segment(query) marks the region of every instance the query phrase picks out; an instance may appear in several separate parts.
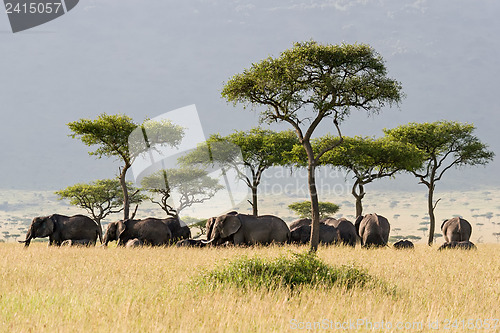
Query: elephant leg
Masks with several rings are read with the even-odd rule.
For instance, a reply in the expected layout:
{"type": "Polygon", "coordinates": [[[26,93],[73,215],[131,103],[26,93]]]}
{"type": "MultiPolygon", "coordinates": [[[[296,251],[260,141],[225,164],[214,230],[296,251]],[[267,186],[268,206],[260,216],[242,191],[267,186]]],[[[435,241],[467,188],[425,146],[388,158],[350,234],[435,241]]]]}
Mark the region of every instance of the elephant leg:
{"type": "Polygon", "coordinates": [[[243,245],[247,242],[245,242],[245,238],[243,234],[243,233],[238,231],[238,232],[233,235],[233,241],[234,245],[243,245]]]}

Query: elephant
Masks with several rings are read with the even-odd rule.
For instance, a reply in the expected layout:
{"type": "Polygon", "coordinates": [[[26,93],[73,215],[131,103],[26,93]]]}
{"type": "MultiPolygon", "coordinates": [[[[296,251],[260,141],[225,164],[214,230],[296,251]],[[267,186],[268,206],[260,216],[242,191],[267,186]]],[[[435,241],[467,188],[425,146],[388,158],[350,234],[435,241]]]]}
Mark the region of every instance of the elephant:
{"type": "Polygon", "coordinates": [[[468,241],[454,241],[446,242],[440,246],[438,250],[451,249],[458,249],[471,250],[475,250],[478,248],[473,243],[467,240],[468,241]]]}
{"type": "Polygon", "coordinates": [[[188,239],[191,237],[191,232],[189,227],[177,217],[168,217],[170,218],[163,219],[161,220],[165,223],[166,223],[170,230],[172,234],[172,238],[171,241],[177,241],[181,240],[188,239]]]}
{"type": "Polygon", "coordinates": [[[79,240],[66,240],[61,243],[61,246],[80,246],[78,247],[87,246],[91,246],[92,244],[92,240],[88,239],[81,239],[79,240]]]}
{"type": "MultiPolygon", "coordinates": [[[[337,229],[331,225],[326,224],[320,221],[319,238],[319,242],[322,244],[328,245],[332,244],[337,243],[338,238],[337,229]]],[[[302,224],[296,227],[290,231],[291,235],[291,242],[296,243],[305,244],[309,242],[311,233],[311,225],[302,224]]]]}
{"type": "Polygon", "coordinates": [[[206,235],[207,239],[210,239],[213,228],[214,222],[215,224],[216,217],[212,217],[208,219],[207,218],[206,227],[206,235]]]}
{"type": "Polygon", "coordinates": [[[390,225],[387,219],[381,215],[373,214],[368,214],[364,216],[358,216],[355,222],[355,227],[357,234],[360,238],[362,247],[381,246],[386,246],[388,241],[390,229],[390,225]]]}
{"type": "Polygon", "coordinates": [[[25,240],[19,242],[24,243],[26,247],[30,245],[31,240],[35,238],[40,238],[49,237],[49,246],[53,245],[60,246],[63,241],[68,240],[90,240],[94,246],[98,237],[102,244],[102,231],[100,225],[88,217],[83,215],[66,216],[57,214],[47,216],[35,217],[32,222],[27,232],[25,240]]]}
{"type": "MultiPolygon", "coordinates": [[[[208,219],[207,218],[206,226],[206,230],[207,240],[211,239],[212,238],[211,235],[215,221],[217,217],[212,217],[208,219]]],[[[235,211],[231,211],[231,212],[226,213],[226,215],[235,215],[239,214],[235,211]]]]}
{"type": "Polygon", "coordinates": [[[275,216],[271,215],[255,216],[236,213],[237,214],[230,213],[219,216],[213,220],[208,240],[204,243],[208,244],[219,245],[228,242],[235,245],[248,245],[278,243],[290,242],[290,231],[286,223],[281,219],[275,216]]]}
{"type": "Polygon", "coordinates": [[[159,246],[168,244],[172,238],[172,233],[167,224],[160,219],[148,218],[147,219],[137,220],[130,219],[113,222],[109,224],[103,239],[104,247],[111,241],[118,240],[118,246],[123,246],[130,240],[136,238],[143,242],[146,245],[159,246]]]}
{"type": "Polygon", "coordinates": [[[472,227],[468,221],[459,217],[454,217],[454,218],[446,220],[442,223],[441,228],[445,241],[446,242],[458,241],[456,242],[464,241],[469,241],[472,231],[472,227]]]}
{"type": "Polygon", "coordinates": [[[408,240],[400,240],[392,245],[396,249],[414,249],[414,243],[408,240]]]}
{"type": "Polygon", "coordinates": [[[355,247],[357,239],[356,228],[351,222],[344,218],[336,219],[330,218],[323,221],[324,223],[332,226],[336,228],[338,236],[337,237],[337,243],[347,246],[355,247]]]}
{"type": "Polygon", "coordinates": [[[204,247],[207,245],[202,240],[188,239],[183,239],[185,240],[181,240],[176,243],[176,247],[204,247]]]}
{"type": "Polygon", "coordinates": [[[135,239],[130,239],[126,242],[125,247],[128,248],[142,247],[143,246],[143,242],[137,238],[133,238],[135,239]]]}
{"type": "Polygon", "coordinates": [[[293,221],[288,224],[288,226],[290,230],[291,231],[299,227],[304,226],[310,226],[311,224],[311,219],[309,218],[302,218],[293,221]]]}

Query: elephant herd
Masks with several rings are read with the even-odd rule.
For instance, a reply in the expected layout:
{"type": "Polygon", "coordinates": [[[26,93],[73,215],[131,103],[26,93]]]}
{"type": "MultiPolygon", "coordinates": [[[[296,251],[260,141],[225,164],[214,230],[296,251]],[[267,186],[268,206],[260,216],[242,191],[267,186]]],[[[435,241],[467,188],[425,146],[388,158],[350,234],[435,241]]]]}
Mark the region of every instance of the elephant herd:
{"type": "MultiPolygon", "coordinates": [[[[25,240],[20,242],[28,246],[33,238],[49,237],[49,245],[63,246],[67,245],[71,246],[80,245],[86,246],[95,245],[98,238],[105,247],[110,241],[117,241],[117,246],[134,247],[146,245],[159,246],[176,243],[178,247],[197,247],[227,245],[244,245],[296,243],[301,244],[308,243],[311,232],[311,220],[306,218],[297,220],[288,224],[278,217],[271,215],[255,216],[233,212],[210,218],[206,221],[207,240],[192,240],[190,229],[177,218],[171,217],[164,219],[153,218],[120,220],[109,224],[104,236],[99,225],[85,215],[66,216],[55,214],[48,216],[34,218],[27,232],[25,240]]],[[[336,219],[328,218],[321,221],[319,231],[320,243],[326,245],[342,245],[354,247],[358,241],[363,248],[389,245],[390,222],[384,217],[376,214],[367,214],[356,219],[354,224],[344,218],[336,219]]],[[[446,242],[439,248],[440,250],[449,248],[474,249],[475,245],[469,241],[472,230],[470,223],[458,217],[443,221],[441,228],[446,242]]],[[[395,249],[410,249],[415,247],[411,241],[403,240],[392,244],[395,249]]]]}
{"type": "Polygon", "coordinates": [[[88,217],[83,215],[67,216],[55,214],[49,216],[39,217],[34,218],[27,232],[25,240],[20,242],[25,244],[25,246],[29,246],[32,239],[49,237],[49,245],[65,246],[63,245],[83,245],[87,246],[96,244],[98,238],[103,245],[107,245],[111,241],[117,241],[118,246],[149,245],[154,246],[167,245],[176,240],[191,238],[190,228],[186,225],[182,225],[179,219],[171,217],[164,219],[148,218],[140,220],[131,219],[114,222],[109,224],[103,237],[101,228],[98,224],[88,217]]]}

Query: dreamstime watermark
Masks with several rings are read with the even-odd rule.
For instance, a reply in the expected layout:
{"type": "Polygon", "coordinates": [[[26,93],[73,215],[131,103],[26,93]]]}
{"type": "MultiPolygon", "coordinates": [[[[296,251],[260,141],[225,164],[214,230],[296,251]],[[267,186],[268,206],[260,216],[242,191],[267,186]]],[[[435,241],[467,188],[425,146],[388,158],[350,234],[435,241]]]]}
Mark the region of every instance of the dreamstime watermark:
{"type": "Polygon", "coordinates": [[[7,14],[13,33],[29,29],[43,24],[53,20],[65,14],[74,8],[79,2],[79,0],[4,0],[5,12],[7,14]]]}

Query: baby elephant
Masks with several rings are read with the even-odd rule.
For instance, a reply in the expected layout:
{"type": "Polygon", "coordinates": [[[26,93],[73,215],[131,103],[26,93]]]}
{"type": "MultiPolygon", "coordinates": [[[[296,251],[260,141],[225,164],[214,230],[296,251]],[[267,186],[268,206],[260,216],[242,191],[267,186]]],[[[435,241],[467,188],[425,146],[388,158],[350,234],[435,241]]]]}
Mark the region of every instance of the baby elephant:
{"type": "Polygon", "coordinates": [[[414,245],[411,241],[407,240],[401,240],[393,244],[393,247],[396,249],[414,249],[414,245]]]}
{"type": "Polygon", "coordinates": [[[64,240],[61,244],[61,246],[81,246],[79,247],[86,246],[90,246],[94,245],[94,242],[92,240],[88,239],[80,239],[76,240],[64,240]]]}
{"type": "Polygon", "coordinates": [[[135,239],[131,239],[126,242],[125,247],[128,248],[142,247],[144,242],[137,238],[133,238],[135,239]]]}
{"type": "Polygon", "coordinates": [[[204,247],[208,244],[202,242],[202,240],[186,239],[184,240],[179,241],[176,243],[176,247],[204,247]]]}
{"type": "Polygon", "coordinates": [[[461,242],[453,241],[449,241],[451,242],[446,242],[442,245],[440,246],[438,250],[449,249],[455,249],[474,250],[478,248],[471,242],[469,241],[459,241],[461,242]]]}

